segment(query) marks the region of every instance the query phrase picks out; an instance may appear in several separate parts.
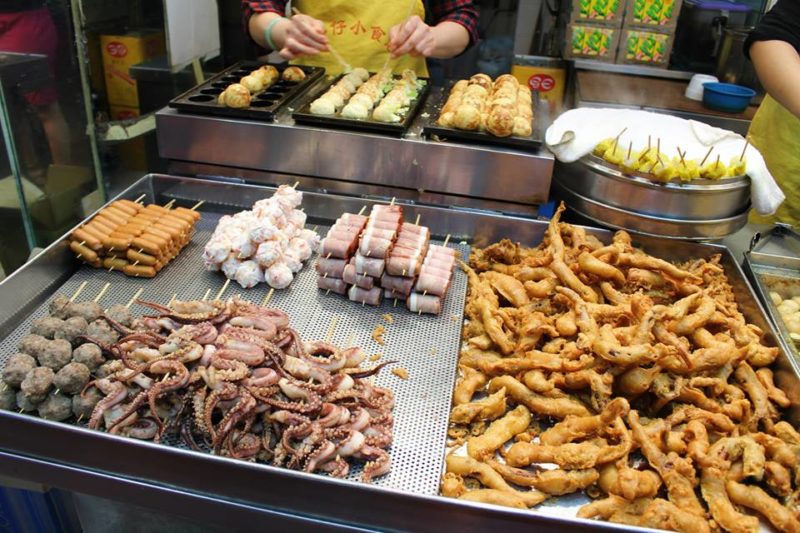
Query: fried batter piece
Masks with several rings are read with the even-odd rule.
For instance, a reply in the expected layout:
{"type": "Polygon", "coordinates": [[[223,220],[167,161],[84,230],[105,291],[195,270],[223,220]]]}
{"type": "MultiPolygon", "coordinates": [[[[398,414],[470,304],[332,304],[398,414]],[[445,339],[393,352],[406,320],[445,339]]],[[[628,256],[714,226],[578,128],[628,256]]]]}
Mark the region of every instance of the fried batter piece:
{"type": "Polygon", "coordinates": [[[582,490],[599,499],[581,509],[579,516],[644,527],[689,531],[755,531],[759,521],[742,507],[761,513],[780,530],[795,531],[800,517],[800,432],[781,417],[796,406],[795,391],[782,390],[771,366],[781,350],[762,341],[765,333],[745,319],[718,255],[672,263],[636,248],[629,233],[618,231],[604,244],[580,227],[561,222],[562,204],[547,226],[542,243],[530,249],[508,239],[483,249],[473,248],[469,266],[462,265],[469,278],[459,380],[455,390],[449,435],[460,443],[466,441],[469,458],[454,462],[442,482],[443,495],[521,508],[530,506],[513,486],[537,489],[533,500],[582,490]]]}

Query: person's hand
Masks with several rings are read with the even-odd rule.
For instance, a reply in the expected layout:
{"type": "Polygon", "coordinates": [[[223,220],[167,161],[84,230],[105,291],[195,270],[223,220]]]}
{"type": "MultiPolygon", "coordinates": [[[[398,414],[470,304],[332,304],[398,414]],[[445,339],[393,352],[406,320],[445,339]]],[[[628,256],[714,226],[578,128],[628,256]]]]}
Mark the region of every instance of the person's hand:
{"type": "Polygon", "coordinates": [[[328,50],[328,41],[325,31],[324,23],[307,15],[296,15],[287,20],[287,24],[284,31],[284,46],[279,52],[282,57],[286,59],[292,59],[300,56],[309,55],[314,55],[328,50]]]}
{"type": "Polygon", "coordinates": [[[388,49],[394,59],[407,53],[416,56],[428,57],[435,51],[436,43],[433,28],[429,26],[418,16],[415,15],[410,17],[404,22],[391,28],[389,32],[389,44],[388,49]]]}

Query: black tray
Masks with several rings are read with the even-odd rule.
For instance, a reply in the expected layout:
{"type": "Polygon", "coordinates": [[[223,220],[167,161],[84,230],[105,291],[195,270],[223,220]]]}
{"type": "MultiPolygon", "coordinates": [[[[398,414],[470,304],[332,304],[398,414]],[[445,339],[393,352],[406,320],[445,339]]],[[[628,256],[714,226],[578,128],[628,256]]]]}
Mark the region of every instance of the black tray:
{"type": "MultiPolygon", "coordinates": [[[[420,90],[416,99],[412,101],[406,114],[402,121],[398,123],[389,123],[377,121],[371,118],[361,119],[342,118],[338,112],[334,115],[315,115],[310,112],[311,103],[317,98],[323,95],[327,90],[341,79],[344,75],[339,75],[327,84],[304,105],[292,115],[295,121],[299,123],[340,128],[371,131],[401,135],[407,131],[417,114],[423,106],[430,88],[430,80],[426,78],[418,78],[426,83],[420,90]]],[[[394,77],[399,80],[399,75],[394,77]]]]}
{"type": "Polygon", "coordinates": [[[431,112],[423,127],[423,135],[430,139],[432,136],[436,136],[437,140],[451,142],[460,142],[479,143],[497,146],[534,150],[541,146],[543,140],[537,119],[538,103],[538,93],[534,92],[532,104],[534,113],[531,135],[526,137],[513,136],[505,137],[496,137],[487,132],[461,130],[439,126],[436,122],[441,114],[441,110],[450,94],[450,90],[455,82],[448,85],[444,100],[437,107],[435,113],[431,112]]]}
{"type": "MultiPolygon", "coordinates": [[[[273,121],[278,108],[288,104],[302,94],[319,79],[323,76],[325,69],[320,67],[299,66],[306,74],[305,80],[298,82],[279,81],[263,91],[254,95],[250,106],[246,108],[233,108],[221,105],[217,101],[219,94],[232,83],[238,83],[240,79],[263,65],[268,64],[256,61],[241,61],[170,101],[169,106],[178,110],[201,114],[209,114],[266,121],[273,121]]],[[[281,73],[290,65],[271,64],[281,73]]]]}

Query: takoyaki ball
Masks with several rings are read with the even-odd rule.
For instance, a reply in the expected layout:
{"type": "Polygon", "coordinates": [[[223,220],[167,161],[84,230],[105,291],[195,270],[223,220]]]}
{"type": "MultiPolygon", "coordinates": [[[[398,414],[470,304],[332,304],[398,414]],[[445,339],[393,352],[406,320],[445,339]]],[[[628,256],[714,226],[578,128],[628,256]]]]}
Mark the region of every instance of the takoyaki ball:
{"type": "Polygon", "coordinates": [[[40,335],[31,334],[23,337],[18,346],[20,352],[36,357],[44,350],[49,341],[40,335]]]}
{"type": "Polygon", "coordinates": [[[61,319],[68,319],[71,315],[71,309],[72,303],[69,298],[63,295],[58,295],[49,303],[49,315],[61,319]]]}
{"type": "Polygon", "coordinates": [[[20,390],[21,391],[17,391],[15,398],[16,406],[20,409],[25,412],[32,412],[36,410],[40,402],[34,402],[32,398],[20,390]]]}
{"type": "Polygon", "coordinates": [[[48,420],[61,421],[65,420],[72,415],[72,401],[71,397],[63,394],[58,394],[53,391],[46,398],[43,402],[38,405],[38,413],[40,417],[48,420]]]}
{"type": "Polygon", "coordinates": [[[38,367],[30,371],[21,384],[20,390],[27,399],[32,403],[38,404],[44,400],[51,389],[53,384],[54,374],[53,370],[47,367],[38,367]]]}
{"type": "Polygon", "coordinates": [[[251,94],[260,92],[265,88],[266,84],[264,79],[260,76],[256,76],[251,74],[252,75],[245,76],[240,79],[240,84],[247,88],[251,94]]]}
{"type": "Polygon", "coordinates": [[[58,339],[49,342],[42,352],[38,356],[39,364],[55,371],[59,370],[71,361],[72,357],[72,347],[70,343],[63,339],[58,339]]]}
{"type": "Polygon", "coordinates": [[[84,364],[72,362],[66,365],[55,374],[54,379],[54,385],[63,392],[69,394],[77,394],[84,388],[91,378],[90,371],[84,364]]]}
{"type": "Polygon", "coordinates": [[[5,410],[12,410],[16,409],[16,399],[17,391],[10,387],[4,387],[0,392],[0,409],[5,410]]]}
{"type": "Polygon", "coordinates": [[[32,322],[31,333],[44,337],[47,339],[53,339],[56,332],[63,328],[64,320],[57,318],[48,316],[37,319],[32,322]]]}
{"type": "Polygon", "coordinates": [[[22,353],[17,353],[9,358],[2,372],[3,381],[11,387],[18,388],[27,375],[37,366],[36,360],[30,355],[22,353]]]}
{"type": "Polygon", "coordinates": [[[94,371],[104,363],[105,359],[99,346],[92,343],[85,343],[74,349],[72,356],[72,362],[81,364],[86,366],[90,371],[94,371]]]}
{"type": "Polygon", "coordinates": [[[292,66],[285,69],[282,74],[282,80],[287,81],[298,82],[303,80],[307,77],[305,73],[300,67],[292,66]]]}
{"type": "Polygon", "coordinates": [[[220,96],[220,102],[224,102],[224,105],[233,108],[245,108],[249,106],[251,102],[251,93],[246,87],[240,84],[230,84],[220,96]]]}
{"type": "Polygon", "coordinates": [[[482,74],[477,74],[471,77],[469,81],[470,85],[479,85],[488,91],[492,89],[493,85],[492,79],[488,75],[480,73],[482,74]]]}
{"type": "Polygon", "coordinates": [[[91,387],[82,394],[77,394],[73,396],[71,401],[72,405],[72,413],[77,418],[81,418],[88,419],[91,415],[97,403],[101,400],[103,396],[99,390],[95,387],[91,387]]]}
{"type": "Polygon", "coordinates": [[[264,65],[252,74],[258,75],[266,80],[265,85],[269,86],[275,82],[280,76],[280,74],[276,67],[269,65],[264,65]]]}
{"type": "Polygon", "coordinates": [[[106,311],[105,315],[113,320],[118,323],[126,327],[130,327],[132,323],[132,316],[129,309],[125,305],[119,304],[114,304],[106,311]]]}
{"type": "Polygon", "coordinates": [[[113,344],[119,339],[119,335],[104,319],[99,319],[89,324],[87,328],[87,336],[104,344],[113,344]]]}
{"type": "Polygon", "coordinates": [[[55,334],[55,339],[64,339],[71,343],[75,342],[76,337],[86,334],[88,323],[82,316],[73,316],[63,322],[61,329],[57,330],[55,334]]]}
{"type": "Polygon", "coordinates": [[[91,301],[87,301],[76,304],[73,304],[71,308],[71,316],[81,316],[89,323],[97,319],[102,315],[103,311],[102,307],[98,303],[91,301]]]}

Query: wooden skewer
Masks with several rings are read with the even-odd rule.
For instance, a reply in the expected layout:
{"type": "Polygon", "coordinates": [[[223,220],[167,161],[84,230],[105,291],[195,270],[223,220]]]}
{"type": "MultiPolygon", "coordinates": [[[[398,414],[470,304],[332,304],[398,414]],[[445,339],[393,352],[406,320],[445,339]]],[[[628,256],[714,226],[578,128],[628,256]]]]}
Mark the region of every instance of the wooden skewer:
{"type": "Polygon", "coordinates": [[[115,270],[116,268],[113,264],[112,265],[108,270],[109,273],[115,270]]]}
{"type": "Polygon", "coordinates": [[[166,373],[164,377],[163,377],[161,381],[163,382],[167,380],[169,378],[170,374],[169,372],[167,373],[166,373]]]}
{"type": "Polygon", "coordinates": [[[80,423],[82,419],[84,416],[84,415],[82,412],[81,415],[78,417],[77,422],[78,423],[80,423]]]}
{"type": "Polygon", "coordinates": [[[746,138],[746,142],[743,149],[741,154],[739,160],[742,161],[745,155],[745,153],[749,145],[749,138],[746,138]]]}
{"type": "Polygon", "coordinates": [[[70,299],[71,302],[75,301],[75,300],[80,294],[84,289],[87,284],[87,282],[85,281],[81,283],[81,284],[74,294],[72,296],[70,299]]]}
{"type": "Polygon", "coordinates": [[[397,302],[398,302],[397,298],[395,298],[393,303],[393,307],[397,307],[397,302]]]}
{"type": "Polygon", "coordinates": [[[329,259],[331,257],[332,253],[328,253],[326,257],[326,259],[329,259]]]}
{"type": "Polygon", "coordinates": [[[96,304],[101,299],[110,286],[110,285],[108,281],[103,287],[101,290],[93,300],[96,304]]]}
{"type": "Polygon", "coordinates": [[[223,286],[217,294],[215,298],[215,300],[219,300],[227,288],[230,283],[231,279],[227,279],[223,286]]]}
{"type": "Polygon", "coordinates": [[[686,166],[684,158],[685,153],[682,152],[679,146],[677,149],[681,164],[684,166],[686,166]]]}
{"type": "Polygon", "coordinates": [[[365,210],[366,210],[367,206],[365,204],[358,213],[359,216],[362,215],[365,210]]]}
{"type": "Polygon", "coordinates": [[[24,409],[22,408],[20,408],[18,412],[19,414],[23,414],[24,409]]]}
{"type": "Polygon", "coordinates": [[[389,205],[392,206],[394,205],[396,198],[397,197],[392,197],[392,198],[389,205]]]}
{"type": "Polygon", "coordinates": [[[85,244],[86,241],[84,241],[86,240],[82,241],[78,244],[80,245],[81,245],[81,246],[85,244]]]}
{"type": "Polygon", "coordinates": [[[443,245],[445,247],[447,247],[451,236],[450,234],[447,234],[446,238],[443,245]]]}
{"type": "Polygon", "coordinates": [[[649,146],[647,150],[642,152],[638,159],[638,162],[641,162],[649,153],[650,149],[649,146]]]}
{"type": "Polygon", "coordinates": [[[708,158],[712,152],[714,148],[713,144],[709,149],[705,156],[702,160],[700,164],[701,168],[703,166],[708,158]]]}
{"type": "Polygon", "coordinates": [[[141,194],[134,202],[134,203],[138,203],[142,202],[142,201],[146,196],[146,194],[141,194]]]}
{"type": "Polygon", "coordinates": [[[327,278],[328,273],[326,271],[323,276],[323,279],[327,278]]]}
{"type": "Polygon", "coordinates": [[[362,308],[365,307],[365,300],[362,300],[362,308]]]}
{"type": "Polygon", "coordinates": [[[274,288],[270,288],[270,289],[265,298],[262,304],[262,308],[263,307],[267,306],[271,298],[274,293],[274,288]]]}
{"type": "Polygon", "coordinates": [[[421,215],[419,214],[417,214],[415,222],[415,225],[419,225],[421,217],[421,215]]]}
{"type": "Polygon", "coordinates": [[[406,273],[406,269],[404,268],[402,272],[402,276],[405,277],[406,273]]]}
{"type": "Polygon", "coordinates": [[[189,210],[194,211],[197,209],[205,203],[205,200],[201,200],[203,201],[200,201],[194,206],[189,210]]]}
{"type": "Polygon", "coordinates": [[[202,296],[202,301],[206,301],[208,298],[210,294],[211,290],[212,289],[208,288],[205,293],[203,297],[202,296]]]}
{"type": "Polygon", "coordinates": [[[720,159],[720,155],[718,154],[716,158],[716,160],[714,168],[716,170],[718,167],[720,159]]]}
{"type": "Polygon", "coordinates": [[[59,395],[61,393],[60,389],[56,387],[54,392],[55,392],[56,395],[59,395]]]}
{"type": "Polygon", "coordinates": [[[627,152],[627,156],[626,159],[630,160],[630,157],[632,149],[632,141],[629,142],[629,147],[627,152]]]}
{"type": "Polygon", "coordinates": [[[292,188],[297,188],[299,186],[300,182],[299,180],[295,182],[292,186],[292,188]]]}
{"type": "Polygon", "coordinates": [[[647,151],[648,153],[651,149],[651,135],[648,135],[648,140],[647,151]]]}
{"type": "Polygon", "coordinates": [[[126,308],[130,308],[130,307],[141,295],[143,291],[143,288],[139,288],[130,301],[126,304],[126,308]]]}
{"type": "Polygon", "coordinates": [[[339,319],[338,315],[334,315],[334,316],[331,321],[331,323],[328,329],[326,336],[325,342],[330,342],[332,339],[339,319]]]}
{"type": "MultiPolygon", "coordinates": [[[[660,138],[657,138],[657,153],[659,156],[659,161],[660,159],[660,138]]],[[[662,164],[663,166],[663,163],[662,164]]]]}
{"type": "Polygon", "coordinates": [[[170,201],[164,206],[167,209],[171,209],[174,204],[176,201],[176,199],[174,199],[170,201]]]}
{"type": "Polygon", "coordinates": [[[329,288],[327,291],[326,289],[326,296],[330,294],[330,293],[331,292],[329,288]]]}
{"type": "Polygon", "coordinates": [[[168,304],[168,307],[171,307],[176,299],[177,295],[177,293],[174,293],[168,304]]]}

